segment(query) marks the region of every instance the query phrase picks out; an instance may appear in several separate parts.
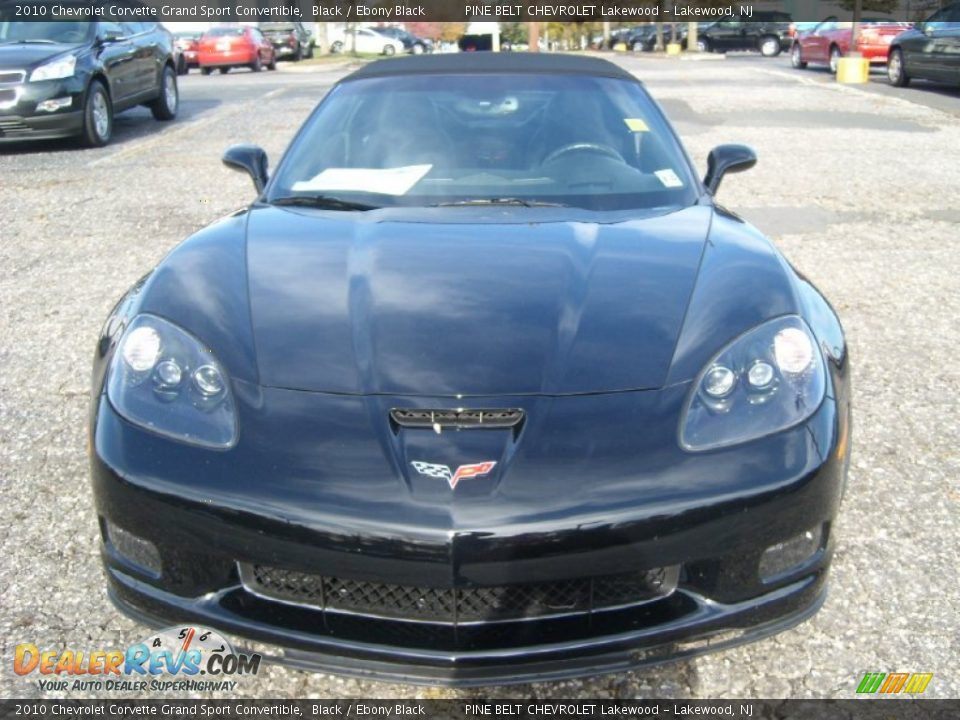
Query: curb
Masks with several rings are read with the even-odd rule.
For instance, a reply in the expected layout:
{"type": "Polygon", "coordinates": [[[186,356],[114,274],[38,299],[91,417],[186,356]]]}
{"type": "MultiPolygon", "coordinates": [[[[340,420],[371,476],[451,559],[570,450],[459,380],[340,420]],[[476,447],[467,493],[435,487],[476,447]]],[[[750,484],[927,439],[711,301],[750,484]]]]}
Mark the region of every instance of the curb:
{"type": "Polygon", "coordinates": [[[678,55],[670,55],[665,52],[634,52],[630,51],[616,52],[602,57],[626,58],[660,60],[676,60],[696,62],[702,62],[723,61],[727,59],[726,53],[719,53],[699,52],[695,53],[683,52],[678,55]]]}
{"type": "Polygon", "coordinates": [[[327,63],[304,64],[298,63],[278,63],[277,71],[287,73],[312,74],[328,72],[340,70],[352,67],[358,67],[366,62],[353,59],[327,63]]]}

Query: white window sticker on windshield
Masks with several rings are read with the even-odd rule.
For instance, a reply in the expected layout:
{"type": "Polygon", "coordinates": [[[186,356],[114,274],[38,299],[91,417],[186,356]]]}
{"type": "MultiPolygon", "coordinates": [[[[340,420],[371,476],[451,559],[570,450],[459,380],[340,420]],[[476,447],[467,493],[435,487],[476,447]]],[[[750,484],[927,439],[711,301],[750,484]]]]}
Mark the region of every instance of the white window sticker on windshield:
{"type": "Polygon", "coordinates": [[[431,170],[433,164],[424,164],[392,168],[328,168],[311,179],[294,183],[291,189],[296,192],[327,191],[345,191],[374,193],[399,196],[405,194],[431,170]]]}
{"type": "Polygon", "coordinates": [[[664,186],[669,188],[682,187],[683,183],[673,170],[668,168],[655,171],[655,174],[664,186]]]}
{"type": "Polygon", "coordinates": [[[637,118],[624,118],[624,121],[628,128],[632,132],[648,132],[649,128],[643,119],[637,118]]]}

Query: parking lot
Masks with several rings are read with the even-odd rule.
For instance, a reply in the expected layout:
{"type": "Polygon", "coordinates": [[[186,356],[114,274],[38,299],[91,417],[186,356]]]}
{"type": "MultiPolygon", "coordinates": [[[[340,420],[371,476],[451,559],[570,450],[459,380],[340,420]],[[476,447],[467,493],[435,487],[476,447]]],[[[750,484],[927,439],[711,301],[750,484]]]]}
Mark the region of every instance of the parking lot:
{"type": "MultiPolygon", "coordinates": [[[[682,663],[592,679],[461,692],[388,685],[269,667],[238,685],[236,695],[256,697],[686,697],[852,697],[864,672],[934,672],[926,696],[960,697],[957,561],[960,521],[960,402],[958,255],[960,164],[960,93],[928,86],[894,89],[876,71],[868,87],[838,86],[825,70],[793,71],[787,59],[732,55],[724,61],[684,61],[636,56],[615,58],[645,81],[674,123],[701,173],[710,148],[729,141],[751,144],[761,159],[754,170],[725,179],[718,199],[769,234],[795,265],[835,303],[847,331],[853,361],[855,434],[850,484],[836,532],[838,543],[828,603],[809,623],[760,643],[682,663]]],[[[0,690],[3,696],[42,697],[34,679],[20,679],[11,671],[14,646],[29,641],[43,648],[101,649],[126,646],[145,636],[145,629],[119,615],[106,598],[99,560],[99,533],[87,482],[86,433],[91,358],[100,325],[117,298],[185,236],[253,198],[250,180],[221,166],[220,154],[231,143],[252,142],[265,146],[274,164],[301,121],[347,67],[332,65],[311,71],[181,77],[181,118],[161,126],[142,108],[117,117],[115,142],[103,149],[83,150],[70,142],[0,148],[0,335],[0,483],[7,524],[0,553],[0,690]]]]}

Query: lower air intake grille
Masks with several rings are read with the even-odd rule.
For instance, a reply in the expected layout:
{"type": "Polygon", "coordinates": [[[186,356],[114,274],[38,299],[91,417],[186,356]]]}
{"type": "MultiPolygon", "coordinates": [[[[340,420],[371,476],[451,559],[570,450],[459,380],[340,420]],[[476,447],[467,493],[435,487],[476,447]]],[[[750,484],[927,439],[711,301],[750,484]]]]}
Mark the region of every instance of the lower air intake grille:
{"type": "Polygon", "coordinates": [[[350,612],[388,618],[455,623],[532,618],[571,613],[582,613],[637,604],[669,595],[676,588],[679,572],[677,567],[659,568],[643,572],[548,582],[484,587],[450,588],[428,588],[335,578],[262,565],[241,564],[240,575],[245,588],[258,595],[332,611],[350,612]]]}
{"type": "Polygon", "coordinates": [[[0,137],[8,137],[27,136],[32,133],[32,129],[19,118],[0,118],[0,137]]]}

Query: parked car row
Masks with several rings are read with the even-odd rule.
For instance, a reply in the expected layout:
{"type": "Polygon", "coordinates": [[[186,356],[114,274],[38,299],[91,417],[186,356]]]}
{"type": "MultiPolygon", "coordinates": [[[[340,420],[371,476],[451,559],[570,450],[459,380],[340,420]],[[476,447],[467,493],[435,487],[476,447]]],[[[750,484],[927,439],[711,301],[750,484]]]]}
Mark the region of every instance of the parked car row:
{"type": "MultiPolygon", "coordinates": [[[[698,49],[703,52],[719,52],[753,50],[759,51],[765,56],[775,56],[791,46],[793,38],[792,31],[794,24],[789,13],[766,11],[755,11],[751,18],[745,19],[738,15],[732,15],[718,20],[698,23],[697,40],[698,49]]],[[[625,44],[628,49],[635,52],[652,51],[656,44],[656,26],[651,23],[620,32],[616,38],[616,42],[625,44]]],[[[686,49],[688,23],[664,24],[660,25],[663,43],[676,42],[686,49]]]]}
{"type": "MultiPolygon", "coordinates": [[[[791,64],[796,68],[801,69],[810,64],[827,65],[833,73],[837,72],[839,59],[850,54],[852,22],[839,22],[834,16],[823,21],[807,32],[799,34],[794,41],[791,51],[791,64]]],[[[886,64],[890,47],[894,38],[905,30],[905,25],[898,22],[874,19],[866,19],[860,23],[856,48],[859,53],[873,64],[886,64]]]]}
{"type": "MultiPolygon", "coordinates": [[[[908,23],[877,19],[868,19],[860,23],[856,51],[873,64],[886,65],[890,83],[896,86],[905,86],[913,79],[922,79],[960,86],[960,3],[955,3],[937,11],[924,21],[912,26],[908,23]]],[[[850,55],[852,23],[839,21],[831,16],[805,32],[798,33],[791,49],[791,65],[800,70],[811,64],[828,66],[835,73],[841,58],[850,55]]]]}
{"type": "Polygon", "coordinates": [[[390,56],[401,53],[422,54],[434,52],[434,41],[425,38],[419,37],[400,27],[392,27],[360,28],[353,33],[342,33],[330,39],[330,53],[339,53],[355,49],[358,53],[376,54],[390,56]]]}
{"type": "MultiPolygon", "coordinates": [[[[892,85],[903,86],[915,78],[960,85],[960,1],[939,10],[924,21],[916,24],[870,17],[860,21],[855,51],[873,65],[886,65],[892,85]]],[[[697,49],[706,52],[724,52],[736,50],[755,50],[770,58],[788,49],[793,68],[802,69],[810,65],[823,65],[836,73],[840,59],[851,54],[852,23],[830,17],[818,23],[793,22],[789,13],[756,11],[748,21],[734,16],[711,22],[698,22],[697,49]]],[[[635,52],[653,51],[657,42],[656,25],[649,24],[617,30],[611,37],[611,47],[620,44],[635,52]]],[[[678,43],[686,49],[688,23],[664,24],[660,28],[663,43],[678,43]]]]}
{"type": "Polygon", "coordinates": [[[224,25],[216,26],[204,33],[193,31],[179,32],[175,34],[178,57],[176,66],[179,74],[186,74],[191,69],[200,69],[205,75],[217,70],[224,74],[235,67],[248,67],[255,72],[264,68],[275,69],[277,60],[284,59],[298,61],[314,56],[315,43],[312,33],[299,21],[283,22],[263,22],[255,26],[224,25]]]}
{"type": "MultiPolygon", "coordinates": [[[[215,26],[205,33],[185,32],[177,34],[177,71],[182,75],[197,67],[206,75],[216,70],[226,74],[231,68],[244,67],[257,71],[263,68],[274,69],[278,60],[298,61],[313,57],[318,46],[311,32],[299,21],[284,22],[260,22],[255,27],[230,24],[215,26]]],[[[413,34],[401,27],[360,28],[349,34],[341,31],[329,38],[329,51],[334,54],[354,50],[358,52],[388,56],[402,53],[421,54],[434,52],[434,41],[413,34]]]]}

